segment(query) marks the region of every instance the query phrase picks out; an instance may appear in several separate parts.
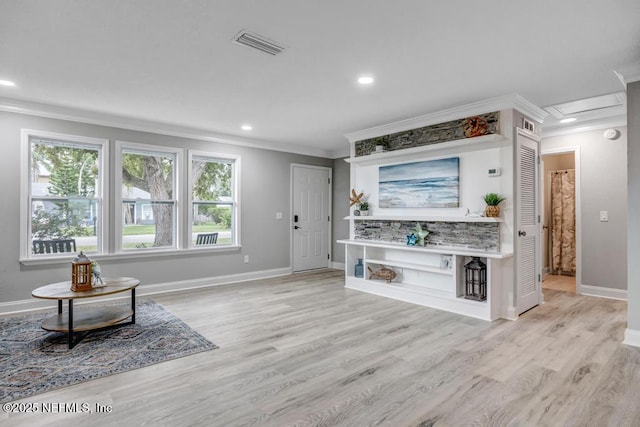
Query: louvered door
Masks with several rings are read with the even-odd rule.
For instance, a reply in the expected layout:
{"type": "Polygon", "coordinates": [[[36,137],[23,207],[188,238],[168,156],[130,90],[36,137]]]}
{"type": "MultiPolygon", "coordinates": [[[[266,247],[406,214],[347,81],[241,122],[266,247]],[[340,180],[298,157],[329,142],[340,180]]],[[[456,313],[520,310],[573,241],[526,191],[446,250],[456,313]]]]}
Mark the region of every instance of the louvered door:
{"type": "Polygon", "coordinates": [[[518,314],[540,304],[540,247],[539,196],[539,137],[518,128],[516,143],[517,156],[516,165],[516,258],[517,302],[518,314]]]}

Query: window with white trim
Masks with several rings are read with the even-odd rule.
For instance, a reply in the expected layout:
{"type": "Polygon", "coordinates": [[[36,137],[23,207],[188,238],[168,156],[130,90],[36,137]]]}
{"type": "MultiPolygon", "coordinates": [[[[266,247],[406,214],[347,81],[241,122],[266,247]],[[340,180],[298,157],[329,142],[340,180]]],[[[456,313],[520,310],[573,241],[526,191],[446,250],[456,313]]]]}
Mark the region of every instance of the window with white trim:
{"type": "Polygon", "coordinates": [[[116,169],[118,174],[116,184],[120,191],[119,206],[116,222],[120,250],[170,249],[177,248],[177,211],[177,181],[181,150],[172,148],[117,142],[118,155],[116,169]]]}
{"type": "Polygon", "coordinates": [[[190,246],[198,248],[216,245],[237,245],[237,197],[238,187],[236,179],[239,162],[238,157],[191,151],[189,151],[189,165],[190,217],[189,226],[190,246]]]}
{"type": "Polygon", "coordinates": [[[103,245],[102,233],[105,214],[103,200],[105,188],[106,140],[34,131],[23,131],[22,136],[27,159],[28,178],[24,177],[28,201],[27,206],[28,212],[23,219],[26,240],[23,244],[22,256],[29,258],[37,258],[81,251],[88,253],[101,253],[103,245]]]}

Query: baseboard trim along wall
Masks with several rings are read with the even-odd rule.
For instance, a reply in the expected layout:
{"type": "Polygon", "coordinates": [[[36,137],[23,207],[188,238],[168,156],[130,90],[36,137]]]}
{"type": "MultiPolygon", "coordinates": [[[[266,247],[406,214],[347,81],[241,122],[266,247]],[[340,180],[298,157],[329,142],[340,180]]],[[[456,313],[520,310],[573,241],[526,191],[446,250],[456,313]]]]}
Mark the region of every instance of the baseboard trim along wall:
{"type": "Polygon", "coordinates": [[[580,294],[588,296],[594,296],[614,299],[623,300],[627,300],[627,290],[618,289],[602,287],[586,285],[580,285],[580,294]]]}
{"type": "Polygon", "coordinates": [[[623,344],[636,347],[640,347],[640,331],[636,330],[632,330],[627,328],[625,331],[624,339],[623,344]]]}
{"type": "Polygon", "coordinates": [[[331,268],[345,271],[345,263],[333,262],[331,262],[331,268]]]}
{"type": "MultiPolygon", "coordinates": [[[[286,276],[292,274],[292,268],[283,268],[228,275],[190,280],[178,281],[145,285],[141,284],[136,290],[136,297],[167,293],[184,291],[215,286],[231,284],[252,280],[263,279],[282,276],[286,276]]],[[[0,303],[0,315],[12,314],[32,311],[53,310],[56,304],[54,300],[33,299],[23,300],[0,303]]],[[[104,302],[122,299],[130,299],[129,292],[115,296],[96,299],[78,300],[74,300],[74,306],[91,303],[104,302]]]]}

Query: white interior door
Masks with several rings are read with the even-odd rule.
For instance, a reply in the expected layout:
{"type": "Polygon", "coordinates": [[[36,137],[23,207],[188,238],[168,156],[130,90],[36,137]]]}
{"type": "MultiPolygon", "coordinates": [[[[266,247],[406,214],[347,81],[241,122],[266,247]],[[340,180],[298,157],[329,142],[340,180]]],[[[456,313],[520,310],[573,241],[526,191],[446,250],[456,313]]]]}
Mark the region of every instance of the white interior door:
{"type": "Polygon", "coordinates": [[[541,292],[540,245],[539,162],[539,146],[540,138],[522,129],[518,129],[516,141],[516,151],[517,155],[516,168],[516,205],[517,209],[516,226],[516,268],[517,290],[517,304],[519,314],[539,304],[541,292]]]}
{"type": "Polygon", "coordinates": [[[292,199],[293,249],[293,272],[328,267],[330,262],[329,249],[330,201],[330,169],[317,167],[298,165],[292,165],[292,178],[293,182],[292,189],[293,195],[292,199]]]}

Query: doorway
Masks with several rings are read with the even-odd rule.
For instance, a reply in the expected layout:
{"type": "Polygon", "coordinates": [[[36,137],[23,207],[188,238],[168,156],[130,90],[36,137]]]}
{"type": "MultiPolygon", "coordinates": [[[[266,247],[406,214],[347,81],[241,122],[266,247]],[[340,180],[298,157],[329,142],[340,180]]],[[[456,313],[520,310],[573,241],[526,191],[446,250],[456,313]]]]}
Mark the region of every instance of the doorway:
{"type": "Polygon", "coordinates": [[[331,236],[330,232],[331,218],[331,168],[296,164],[292,164],[291,168],[292,214],[292,270],[296,272],[329,267],[331,261],[330,248],[331,236]]]}
{"type": "Polygon", "coordinates": [[[543,214],[542,253],[543,279],[542,288],[574,293],[579,293],[580,276],[579,213],[580,208],[579,199],[579,153],[577,148],[542,151],[542,176],[543,214]]]}

